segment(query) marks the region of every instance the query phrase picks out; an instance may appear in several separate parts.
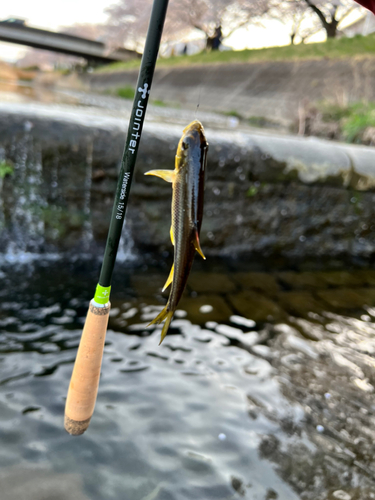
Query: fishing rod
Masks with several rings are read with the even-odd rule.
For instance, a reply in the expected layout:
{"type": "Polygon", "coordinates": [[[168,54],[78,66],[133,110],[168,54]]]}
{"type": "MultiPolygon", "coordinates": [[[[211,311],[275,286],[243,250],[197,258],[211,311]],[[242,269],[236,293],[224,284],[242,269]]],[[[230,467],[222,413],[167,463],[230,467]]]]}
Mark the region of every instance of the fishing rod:
{"type": "Polygon", "coordinates": [[[139,145],[150,91],[168,5],[168,0],[154,0],[143,54],[133,104],[118,180],[110,224],[101,271],[94,297],[90,303],[75,362],[66,400],[64,424],[66,431],[73,435],[80,435],[88,428],[94,409],[97,396],[104,345],[110,310],[110,301],[111,281],[123,225],[139,145]]]}

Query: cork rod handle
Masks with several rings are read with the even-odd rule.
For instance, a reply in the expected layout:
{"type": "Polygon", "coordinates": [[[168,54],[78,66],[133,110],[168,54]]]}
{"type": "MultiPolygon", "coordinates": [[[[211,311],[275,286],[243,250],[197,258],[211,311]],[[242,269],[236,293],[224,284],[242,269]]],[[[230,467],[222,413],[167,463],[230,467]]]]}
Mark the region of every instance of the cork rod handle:
{"type": "Polygon", "coordinates": [[[84,433],[88,427],[93,413],[97,396],[103,352],[110,309],[109,303],[103,307],[99,307],[91,300],[82,334],[66,400],[64,425],[67,432],[73,435],[79,435],[84,433]]]}

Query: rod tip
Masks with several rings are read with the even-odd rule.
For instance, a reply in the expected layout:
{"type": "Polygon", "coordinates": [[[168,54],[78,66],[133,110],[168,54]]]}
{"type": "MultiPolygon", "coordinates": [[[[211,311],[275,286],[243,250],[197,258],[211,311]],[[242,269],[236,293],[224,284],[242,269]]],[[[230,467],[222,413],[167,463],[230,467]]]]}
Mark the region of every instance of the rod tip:
{"type": "Polygon", "coordinates": [[[64,421],[64,427],[67,432],[72,435],[82,435],[87,429],[88,428],[90,423],[91,417],[83,421],[77,421],[70,418],[66,415],[65,414],[64,421]]]}

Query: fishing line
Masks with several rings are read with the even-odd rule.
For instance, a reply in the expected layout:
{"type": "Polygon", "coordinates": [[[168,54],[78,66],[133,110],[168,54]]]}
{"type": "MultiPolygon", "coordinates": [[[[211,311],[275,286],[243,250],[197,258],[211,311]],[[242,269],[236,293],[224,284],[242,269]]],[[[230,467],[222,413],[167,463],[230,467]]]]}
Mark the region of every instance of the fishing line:
{"type": "Polygon", "coordinates": [[[198,104],[197,104],[194,117],[195,121],[197,119],[197,115],[198,109],[200,105],[200,101],[201,95],[202,85],[200,85],[199,90],[198,104]]]}

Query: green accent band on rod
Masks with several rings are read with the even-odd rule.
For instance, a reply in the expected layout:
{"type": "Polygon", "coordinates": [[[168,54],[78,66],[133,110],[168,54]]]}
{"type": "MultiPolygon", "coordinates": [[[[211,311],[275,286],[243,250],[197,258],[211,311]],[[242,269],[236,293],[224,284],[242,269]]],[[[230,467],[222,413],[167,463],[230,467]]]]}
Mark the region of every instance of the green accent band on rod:
{"type": "Polygon", "coordinates": [[[154,0],[149,25],[145,46],[142,58],[129,126],[115,196],[111,219],[104,256],[99,281],[100,285],[104,287],[110,286],[125,216],[126,209],[139,145],[152,81],[168,4],[168,0],[154,0]]]}
{"type": "Polygon", "coordinates": [[[94,300],[96,303],[106,305],[109,301],[110,294],[111,288],[111,286],[107,287],[104,287],[99,284],[97,284],[94,300]]]}

